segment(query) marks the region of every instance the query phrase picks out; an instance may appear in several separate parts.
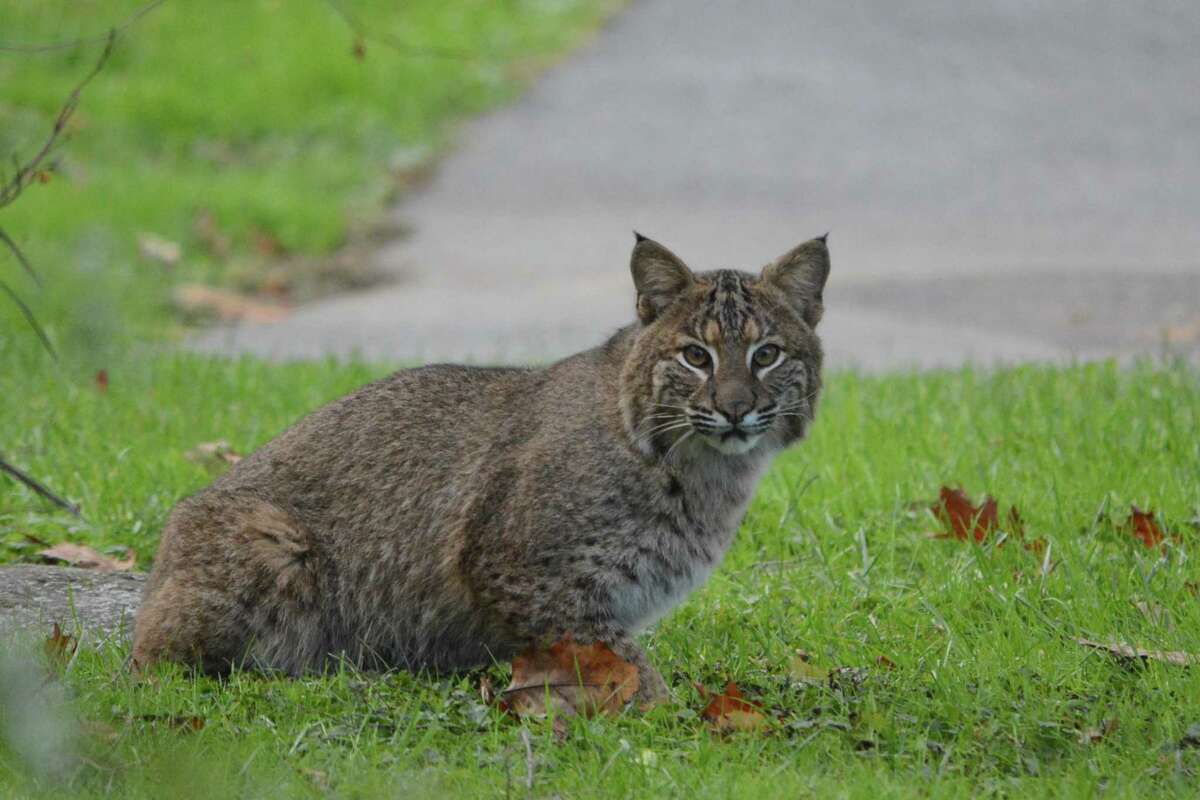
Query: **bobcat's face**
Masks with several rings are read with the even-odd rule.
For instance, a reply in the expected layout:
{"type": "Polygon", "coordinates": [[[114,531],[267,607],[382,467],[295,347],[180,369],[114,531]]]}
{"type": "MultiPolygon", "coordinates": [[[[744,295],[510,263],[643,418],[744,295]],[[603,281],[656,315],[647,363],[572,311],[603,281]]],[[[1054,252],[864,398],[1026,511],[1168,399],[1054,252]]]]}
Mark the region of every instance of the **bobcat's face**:
{"type": "Polygon", "coordinates": [[[802,437],[813,416],[820,386],[821,346],[814,329],[821,316],[821,294],[830,264],[824,238],[809,241],[764,268],[758,275],[732,270],[694,274],[666,249],[648,239],[639,239],[633,258],[633,271],[638,290],[638,312],[643,325],[623,375],[623,402],[626,425],[637,446],[646,454],[669,454],[685,441],[694,439],[725,455],[741,455],[761,447],[780,448],[802,437]]]}

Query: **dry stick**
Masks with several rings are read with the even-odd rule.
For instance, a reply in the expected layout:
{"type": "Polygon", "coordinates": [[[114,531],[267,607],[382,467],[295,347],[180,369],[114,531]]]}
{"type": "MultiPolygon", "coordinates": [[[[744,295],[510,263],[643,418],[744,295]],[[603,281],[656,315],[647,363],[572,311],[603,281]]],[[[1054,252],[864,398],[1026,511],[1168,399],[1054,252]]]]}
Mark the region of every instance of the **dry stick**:
{"type": "Polygon", "coordinates": [[[58,359],[57,352],[44,330],[29,307],[6,282],[0,279],[0,288],[18,308],[45,348],[56,362],[58,359]]]}
{"type": "Polygon", "coordinates": [[[20,248],[12,238],[0,227],[0,242],[7,246],[18,262],[24,269],[31,278],[39,287],[42,285],[40,278],[20,248]]]}
{"type": "Polygon", "coordinates": [[[167,0],[153,0],[134,12],[123,21],[115,26],[106,34],[47,43],[38,43],[0,42],[0,51],[33,53],[44,52],[66,49],[103,42],[113,34],[122,32],[162,4],[167,0]]]}
{"type": "Polygon", "coordinates": [[[40,164],[51,151],[78,105],[82,91],[104,67],[113,50],[118,32],[114,28],[107,37],[107,44],[92,69],[74,88],[61,108],[49,136],[39,151],[23,166],[19,167],[13,177],[0,190],[0,208],[7,206],[17,199],[25,187],[35,179],[40,164]]]}
{"type": "Polygon", "coordinates": [[[0,471],[5,472],[28,487],[41,496],[78,517],[81,516],[79,506],[63,499],[31,476],[6,461],[0,456],[0,471]]]}

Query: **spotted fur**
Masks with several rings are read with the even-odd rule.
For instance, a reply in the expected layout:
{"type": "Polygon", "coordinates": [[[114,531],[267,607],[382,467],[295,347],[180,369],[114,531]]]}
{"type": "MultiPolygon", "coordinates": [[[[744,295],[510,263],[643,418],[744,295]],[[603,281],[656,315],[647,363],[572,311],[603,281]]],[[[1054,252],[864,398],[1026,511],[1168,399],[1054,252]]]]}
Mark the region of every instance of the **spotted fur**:
{"type": "Polygon", "coordinates": [[[641,667],[643,699],[659,699],[667,688],[631,637],[681,601],[718,566],[770,457],[803,436],[814,415],[820,385],[821,347],[815,331],[830,260],[824,239],[808,241],[755,274],[731,270],[695,273],[657,242],[639,236],[631,261],[638,319],[600,346],[541,369],[484,368],[438,365],[402,371],[319,409],[252,454],[206,489],[176,506],[167,525],[135,629],[134,661],[179,660],[216,673],[242,663],[294,674],[323,669],[341,657],[364,666],[452,671],[510,657],[531,642],[571,632],[580,640],[605,640],[641,667]]]}

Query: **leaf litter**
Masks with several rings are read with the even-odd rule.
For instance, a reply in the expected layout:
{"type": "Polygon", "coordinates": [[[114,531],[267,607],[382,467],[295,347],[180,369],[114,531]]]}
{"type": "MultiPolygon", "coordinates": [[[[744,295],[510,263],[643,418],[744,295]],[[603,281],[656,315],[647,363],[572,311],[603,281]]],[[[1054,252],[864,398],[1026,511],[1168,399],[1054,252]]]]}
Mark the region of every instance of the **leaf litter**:
{"type": "Polygon", "coordinates": [[[132,549],[126,549],[127,556],[121,559],[101,554],[89,546],[73,543],[63,542],[41,550],[36,554],[48,563],[62,564],[83,569],[90,569],[100,572],[108,572],[129,571],[136,565],[137,555],[132,549]]]}

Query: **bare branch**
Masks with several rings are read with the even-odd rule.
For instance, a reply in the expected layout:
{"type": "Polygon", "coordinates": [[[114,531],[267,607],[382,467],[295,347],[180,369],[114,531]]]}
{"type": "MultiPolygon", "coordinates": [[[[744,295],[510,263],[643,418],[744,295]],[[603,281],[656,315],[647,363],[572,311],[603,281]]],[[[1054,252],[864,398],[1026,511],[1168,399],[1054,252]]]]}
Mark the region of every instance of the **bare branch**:
{"type": "MultiPolygon", "coordinates": [[[[14,159],[17,166],[11,178],[0,187],[0,209],[12,204],[36,177],[42,163],[52,151],[79,103],[82,91],[105,66],[113,50],[118,32],[114,29],[108,34],[107,43],[92,69],[74,88],[61,108],[49,135],[41,147],[31,159],[22,164],[14,159]]],[[[30,308],[6,282],[0,280],[0,290],[16,305],[47,351],[57,361],[58,355],[45,331],[30,308]]],[[[0,243],[4,244],[23,268],[40,285],[40,279],[21,249],[4,230],[0,228],[0,243]]]]}
{"type": "Polygon", "coordinates": [[[47,43],[25,43],[0,41],[0,52],[15,52],[34,53],[55,51],[104,42],[111,38],[113,34],[119,34],[140,20],[144,16],[163,4],[167,0],[153,0],[138,9],[107,33],[93,36],[47,43]]]}
{"type": "Polygon", "coordinates": [[[13,239],[0,227],[0,243],[6,245],[18,262],[38,285],[41,286],[41,280],[23,252],[13,239]]]}
{"type": "Polygon", "coordinates": [[[33,181],[42,162],[52,150],[78,105],[82,91],[104,67],[113,50],[118,31],[114,29],[109,34],[106,46],[92,69],[75,87],[61,108],[50,134],[39,151],[28,161],[18,168],[16,172],[0,190],[0,209],[14,202],[28,184],[33,181]]]}
{"type": "Polygon", "coordinates": [[[78,517],[81,516],[79,506],[62,498],[35,479],[0,457],[0,471],[8,474],[28,487],[36,493],[63,509],[78,517]]]}
{"type": "Polygon", "coordinates": [[[6,282],[0,279],[0,291],[3,291],[18,308],[45,348],[57,362],[58,358],[57,353],[46,333],[27,304],[11,288],[6,282]]]}

